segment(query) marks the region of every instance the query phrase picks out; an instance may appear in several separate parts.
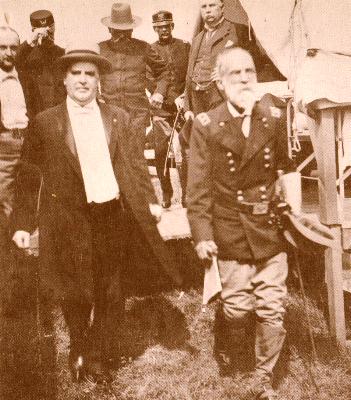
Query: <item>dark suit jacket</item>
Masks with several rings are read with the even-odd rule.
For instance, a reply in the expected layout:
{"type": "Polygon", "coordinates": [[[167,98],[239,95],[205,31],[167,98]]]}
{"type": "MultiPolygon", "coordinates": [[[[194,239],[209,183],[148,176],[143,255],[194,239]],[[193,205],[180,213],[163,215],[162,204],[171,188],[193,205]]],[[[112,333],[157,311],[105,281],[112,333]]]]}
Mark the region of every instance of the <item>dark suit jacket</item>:
{"type": "MultiPolygon", "coordinates": [[[[217,56],[226,48],[238,46],[248,50],[252,55],[257,68],[260,69],[260,52],[256,44],[254,36],[249,41],[248,29],[246,25],[234,23],[225,19],[212,38],[211,61],[211,65],[214,69],[217,56]]],[[[191,85],[193,72],[197,57],[199,52],[200,46],[206,31],[202,30],[193,40],[190,51],[186,82],[185,91],[185,106],[184,104],[185,111],[192,110],[191,99],[191,85]]]]}
{"type": "MultiPolygon", "coordinates": [[[[40,241],[40,261],[43,279],[54,289],[59,296],[63,296],[91,298],[93,291],[92,282],[92,245],[91,227],[87,202],[80,165],[76,154],[73,135],[65,102],[40,114],[34,120],[33,129],[24,144],[24,159],[39,166],[44,182],[41,198],[39,219],[40,241]]],[[[100,108],[108,142],[113,167],[127,210],[140,226],[158,258],[167,269],[167,273],[179,284],[180,278],[157,231],[155,223],[148,209],[148,204],[157,202],[142,152],[135,148],[135,139],[130,131],[129,117],[122,109],[101,103],[100,108]]],[[[14,213],[14,224],[16,230],[32,231],[33,227],[26,205],[26,192],[25,188],[20,194],[14,213]]],[[[130,238],[126,234],[126,242],[130,238]]]]}
{"type": "Polygon", "coordinates": [[[203,240],[214,240],[219,248],[219,259],[258,260],[271,257],[283,250],[283,244],[276,228],[269,224],[270,215],[252,215],[239,212],[235,205],[241,201],[257,203],[272,199],[274,193],[278,170],[282,170],[286,173],[294,171],[294,164],[288,156],[286,126],[286,117],[284,103],[272,95],[265,95],[255,106],[251,120],[250,136],[246,140],[241,131],[240,118],[233,118],[225,103],[207,113],[202,113],[195,119],[191,136],[188,188],[188,216],[194,241],[197,243],[203,240]]]}

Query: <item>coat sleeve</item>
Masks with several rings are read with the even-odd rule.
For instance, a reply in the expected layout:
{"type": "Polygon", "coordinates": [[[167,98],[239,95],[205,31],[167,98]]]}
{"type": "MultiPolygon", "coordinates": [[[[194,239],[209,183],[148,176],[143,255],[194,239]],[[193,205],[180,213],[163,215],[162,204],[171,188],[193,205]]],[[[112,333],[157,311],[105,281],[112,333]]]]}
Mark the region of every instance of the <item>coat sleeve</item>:
{"type": "Polygon", "coordinates": [[[43,148],[40,133],[42,129],[39,125],[39,122],[35,119],[28,133],[25,138],[21,158],[21,162],[16,181],[16,193],[11,225],[13,232],[20,230],[31,232],[37,227],[37,220],[36,211],[39,192],[41,184],[41,164],[43,160],[43,148]]]}
{"type": "Polygon", "coordinates": [[[146,51],[146,61],[147,65],[150,69],[152,76],[156,82],[156,87],[155,92],[159,93],[166,97],[167,91],[170,84],[170,76],[167,63],[156,51],[152,46],[148,44],[146,51]]]}
{"type": "Polygon", "coordinates": [[[187,200],[187,211],[193,239],[197,243],[204,240],[213,240],[212,214],[213,202],[213,188],[212,165],[212,158],[209,147],[208,138],[208,132],[206,128],[201,125],[199,121],[195,119],[191,134],[190,147],[190,153],[188,173],[187,200]]]}

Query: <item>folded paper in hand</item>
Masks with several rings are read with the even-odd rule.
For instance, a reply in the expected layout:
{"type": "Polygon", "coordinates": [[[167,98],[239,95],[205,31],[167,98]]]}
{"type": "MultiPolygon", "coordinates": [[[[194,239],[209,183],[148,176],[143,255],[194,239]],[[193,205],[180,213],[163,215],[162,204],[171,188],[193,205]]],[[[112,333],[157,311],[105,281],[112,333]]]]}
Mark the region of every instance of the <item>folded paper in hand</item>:
{"type": "Polygon", "coordinates": [[[203,305],[208,304],[222,289],[218,266],[217,257],[213,257],[212,262],[210,267],[205,269],[204,281],[203,296],[203,305]]]}

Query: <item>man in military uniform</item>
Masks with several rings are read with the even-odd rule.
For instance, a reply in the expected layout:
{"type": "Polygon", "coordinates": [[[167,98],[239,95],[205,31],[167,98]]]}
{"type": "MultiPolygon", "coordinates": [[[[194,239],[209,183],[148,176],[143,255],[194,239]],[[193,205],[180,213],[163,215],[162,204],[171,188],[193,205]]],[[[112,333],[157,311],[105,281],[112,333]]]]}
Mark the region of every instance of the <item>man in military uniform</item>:
{"type": "Polygon", "coordinates": [[[224,4],[223,0],[200,0],[200,10],[202,19],[204,24],[204,28],[193,40],[189,57],[184,104],[185,115],[185,119],[194,118],[198,113],[207,111],[215,107],[223,101],[223,95],[218,89],[215,83],[216,78],[215,65],[217,55],[225,49],[235,46],[239,46],[249,50],[253,56],[257,67],[260,60],[260,53],[253,35],[250,39],[248,27],[242,24],[234,23],[224,18],[224,4]]]}
{"type": "Polygon", "coordinates": [[[284,300],[287,291],[285,282],[288,272],[287,257],[284,244],[275,226],[271,224],[271,208],[278,181],[286,200],[297,215],[300,211],[301,198],[293,199],[300,180],[288,155],[284,103],[272,95],[266,95],[258,102],[255,97],[256,71],[252,57],[246,50],[239,48],[225,50],[218,58],[217,63],[220,86],[228,100],[207,113],[200,113],[195,119],[191,136],[188,190],[188,215],[196,251],[200,259],[210,259],[217,254],[220,277],[222,282],[221,305],[216,315],[215,328],[215,354],[222,373],[231,368],[229,349],[242,349],[249,322],[254,322],[256,359],[254,392],[255,399],[276,399],[276,393],[271,387],[272,371],[278,359],[285,337],[285,330],[283,326],[284,300]]]}
{"type": "MultiPolygon", "coordinates": [[[[153,130],[155,146],[155,160],[157,173],[160,180],[163,196],[162,206],[165,208],[170,208],[173,191],[170,179],[169,167],[166,171],[164,175],[164,169],[170,135],[174,124],[177,111],[175,100],[184,92],[190,45],[188,42],[173,37],[172,32],[174,28],[173,16],[171,12],[167,11],[159,11],[152,16],[152,21],[155,32],[158,34],[159,39],[150,46],[167,62],[170,75],[171,84],[168,89],[161,109],[152,108],[153,120],[153,130]]],[[[182,202],[185,206],[186,176],[186,160],[183,154],[183,160],[182,165],[178,170],[181,182],[182,190],[182,202]]],[[[152,92],[155,90],[156,82],[150,78],[150,87],[152,92]]]]}
{"type": "Polygon", "coordinates": [[[106,17],[101,20],[102,24],[108,27],[111,36],[109,40],[99,43],[101,55],[107,58],[112,64],[112,72],[101,76],[102,96],[106,102],[120,107],[129,113],[139,135],[136,139],[139,145],[139,150],[144,149],[145,129],[150,123],[150,105],[155,108],[161,108],[170,82],[166,63],[148,43],[131,37],[134,28],[141,24],[141,18],[131,14],[130,5],[125,3],[116,3],[112,5],[111,16],[106,17]],[[145,92],[147,85],[146,68],[149,67],[157,83],[156,88],[149,101],[145,92]]]}
{"type": "Polygon", "coordinates": [[[54,18],[51,12],[47,10],[39,10],[34,12],[30,16],[30,21],[32,28],[32,32],[30,38],[22,43],[18,50],[16,60],[16,67],[22,79],[27,104],[29,119],[34,118],[38,113],[58,104],[65,98],[65,90],[61,79],[55,72],[53,67],[56,60],[64,54],[64,49],[58,46],[54,43],[55,37],[55,23],[54,18]]]}

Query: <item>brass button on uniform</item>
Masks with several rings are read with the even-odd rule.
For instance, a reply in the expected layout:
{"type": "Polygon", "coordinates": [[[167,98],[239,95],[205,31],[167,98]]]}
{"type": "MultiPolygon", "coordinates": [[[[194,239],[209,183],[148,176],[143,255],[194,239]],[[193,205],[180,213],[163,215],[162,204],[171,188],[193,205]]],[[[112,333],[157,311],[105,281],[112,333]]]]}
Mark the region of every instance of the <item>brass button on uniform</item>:
{"type": "Polygon", "coordinates": [[[222,127],[226,124],[222,121],[220,123],[219,121],[219,126],[222,127]]]}
{"type": "Polygon", "coordinates": [[[269,165],[271,164],[268,163],[264,164],[265,169],[266,168],[269,168],[271,166],[269,165]]]}
{"type": "Polygon", "coordinates": [[[232,152],[229,152],[225,155],[228,157],[232,157],[232,152]]]}
{"type": "Polygon", "coordinates": [[[242,196],[238,196],[237,198],[238,202],[239,200],[240,202],[244,200],[244,197],[242,196]]]}
{"type": "Polygon", "coordinates": [[[266,153],[270,153],[270,148],[266,147],[264,149],[265,154],[266,153]]]}
{"type": "Polygon", "coordinates": [[[261,200],[266,200],[267,198],[267,196],[263,194],[262,196],[261,194],[261,200]]]}
{"type": "Polygon", "coordinates": [[[266,192],[266,186],[261,186],[259,189],[260,192],[266,192]]]}
{"type": "Polygon", "coordinates": [[[234,161],[235,160],[231,159],[228,161],[229,165],[234,165],[234,161]]]}
{"type": "Polygon", "coordinates": [[[230,172],[235,172],[236,168],[235,170],[235,167],[231,167],[230,170],[230,172]]]}
{"type": "Polygon", "coordinates": [[[242,190],[238,190],[237,193],[237,195],[242,195],[243,193],[243,191],[242,190]]]}
{"type": "Polygon", "coordinates": [[[265,154],[264,157],[265,160],[270,160],[271,156],[269,154],[265,154]]]}

